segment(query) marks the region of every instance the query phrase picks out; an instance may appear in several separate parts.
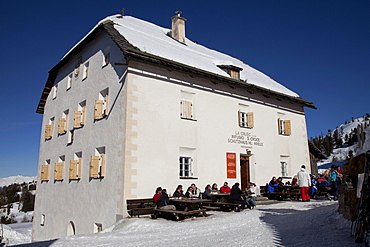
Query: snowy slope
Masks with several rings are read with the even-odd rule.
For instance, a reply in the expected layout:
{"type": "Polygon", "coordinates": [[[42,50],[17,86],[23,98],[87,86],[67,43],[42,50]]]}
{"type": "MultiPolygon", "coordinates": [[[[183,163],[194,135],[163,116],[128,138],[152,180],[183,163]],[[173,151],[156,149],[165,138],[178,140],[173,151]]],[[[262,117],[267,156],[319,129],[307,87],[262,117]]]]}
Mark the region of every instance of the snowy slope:
{"type": "MultiPolygon", "coordinates": [[[[361,145],[357,142],[351,146],[342,146],[344,147],[334,149],[332,154],[326,159],[318,162],[319,172],[320,173],[329,168],[331,164],[333,164],[341,166],[347,162],[344,162],[348,156],[349,158],[349,153],[352,152],[353,156],[356,156],[366,152],[368,150],[370,150],[370,128],[368,125],[364,131],[365,133],[365,141],[363,145],[361,145]],[[337,160],[334,163],[333,160],[337,160]]],[[[361,125],[365,128],[365,122],[369,125],[369,120],[363,117],[361,117],[348,122],[342,124],[334,130],[329,133],[333,137],[335,131],[338,131],[339,135],[345,144],[345,137],[350,135],[351,131],[352,132],[361,125]]]]}
{"type": "Polygon", "coordinates": [[[37,177],[36,176],[32,177],[23,176],[17,175],[19,176],[13,176],[4,178],[0,178],[0,187],[2,187],[10,185],[14,183],[17,183],[22,184],[23,182],[30,183],[28,182],[36,181],[37,177]]]}

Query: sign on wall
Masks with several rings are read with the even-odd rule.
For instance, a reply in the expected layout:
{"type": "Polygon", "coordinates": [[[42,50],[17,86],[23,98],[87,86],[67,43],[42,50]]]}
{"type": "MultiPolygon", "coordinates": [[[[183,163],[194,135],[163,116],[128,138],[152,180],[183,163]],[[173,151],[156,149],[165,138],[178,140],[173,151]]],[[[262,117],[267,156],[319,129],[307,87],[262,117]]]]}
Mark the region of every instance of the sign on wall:
{"type": "Polygon", "coordinates": [[[227,169],[227,178],[236,178],[236,153],[226,153],[227,169]]]}

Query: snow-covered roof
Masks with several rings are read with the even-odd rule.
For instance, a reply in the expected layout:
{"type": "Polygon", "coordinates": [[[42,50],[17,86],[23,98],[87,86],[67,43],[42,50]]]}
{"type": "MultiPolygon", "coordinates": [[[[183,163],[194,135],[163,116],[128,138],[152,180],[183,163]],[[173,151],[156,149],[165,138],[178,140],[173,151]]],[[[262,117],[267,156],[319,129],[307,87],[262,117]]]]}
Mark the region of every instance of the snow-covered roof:
{"type": "MultiPolygon", "coordinates": [[[[248,83],[290,96],[295,97],[299,97],[299,95],[285,87],[261,72],[255,69],[238,59],[228,55],[208,48],[192,41],[186,38],[186,45],[175,40],[168,35],[171,30],[166,28],[161,27],[152,23],[129,16],[113,15],[101,20],[92,30],[92,31],[101,24],[111,20],[114,24],[114,28],[130,43],[141,51],[160,57],[187,65],[199,69],[223,76],[230,77],[225,71],[218,67],[218,65],[232,65],[241,68],[240,75],[240,79],[248,83]]],[[[76,46],[86,38],[84,37],[76,46]]]]}
{"type": "MultiPolygon", "coordinates": [[[[62,58],[61,62],[56,65],[49,73],[49,77],[40,100],[37,112],[43,113],[44,106],[59,67],[68,60],[67,57],[75,52],[77,47],[83,45],[84,43],[91,34],[98,31],[99,27],[108,28],[106,24],[110,23],[115,33],[113,39],[124,43],[128,42],[128,47],[135,48],[136,52],[141,52],[141,55],[159,58],[167,63],[172,62],[177,65],[182,65],[183,67],[202,74],[203,73],[232,82],[233,81],[241,85],[250,87],[271,94],[286,97],[307,107],[316,108],[312,103],[303,99],[297,94],[263,73],[253,68],[239,59],[231,56],[208,48],[199,44],[193,42],[186,38],[186,44],[181,43],[171,37],[169,34],[171,30],[137,18],[129,16],[123,16],[118,14],[104,18],[62,58]],[[221,65],[240,68],[240,80],[236,81],[220,67],[221,65]]],[[[126,50],[126,53],[130,51],[126,50]]]]}

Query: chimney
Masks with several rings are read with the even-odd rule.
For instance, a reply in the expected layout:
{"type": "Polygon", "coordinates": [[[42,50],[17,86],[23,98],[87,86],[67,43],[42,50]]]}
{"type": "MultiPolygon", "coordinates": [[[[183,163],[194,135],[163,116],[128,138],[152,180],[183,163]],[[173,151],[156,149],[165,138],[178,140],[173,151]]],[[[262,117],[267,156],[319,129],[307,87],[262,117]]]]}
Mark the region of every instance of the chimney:
{"type": "Polygon", "coordinates": [[[172,29],[171,36],[176,40],[184,44],[185,44],[185,24],[186,18],[179,16],[183,13],[180,11],[176,11],[176,13],[177,15],[172,17],[172,29]]]}

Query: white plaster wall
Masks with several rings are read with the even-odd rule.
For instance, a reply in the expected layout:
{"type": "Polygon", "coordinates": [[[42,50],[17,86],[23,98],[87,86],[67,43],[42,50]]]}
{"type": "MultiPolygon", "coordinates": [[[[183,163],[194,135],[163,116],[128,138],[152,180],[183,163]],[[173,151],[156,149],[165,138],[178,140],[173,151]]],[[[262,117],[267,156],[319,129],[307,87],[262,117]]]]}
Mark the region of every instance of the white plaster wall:
{"type": "Polygon", "coordinates": [[[101,223],[104,229],[115,222],[118,210],[117,203],[121,188],[118,187],[123,169],[124,159],[120,150],[124,149],[123,135],[120,131],[120,126],[126,124],[121,118],[125,99],[122,95],[124,91],[124,76],[125,67],[119,66],[113,66],[114,62],[124,62],[122,54],[108,36],[99,36],[81,52],[82,64],[89,60],[89,73],[86,79],[82,81],[82,66],[78,77],[73,76],[72,87],[67,91],[67,76],[72,73],[78,57],[74,57],[67,65],[61,68],[56,79],[58,86],[57,97],[52,99],[52,93],[48,97],[43,118],[43,126],[41,134],[39,161],[39,175],[40,177],[40,167],[50,158],[51,166],[48,182],[41,182],[39,177],[36,195],[36,205],[33,224],[33,241],[51,239],[67,235],[67,230],[70,220],[75,224],[77,234],[84,234],[93,233],[95,223],[101,223]],[[62,117],[63,111],[69,109],[68,130],[73,129],[73,112],[78,110],[78,104],[86,99],[86,116],[85,127],[74,130],[74,142],[67,146],[68,134],[58,136],[57,132],[58,118],[62,117]],[[89,166],[90,156],[96,155],[95,148],[104,146],[106,153],[106,176],[101,179],[89,179],[89,166]],[[94,103],[98,98],[99,92],[109,87],[109,97],[110,113],[108,117],[98,121],[94,121],[94,103]],[[83,163],[82,168],[82,178],[78,180],[68,180],[69,163],[77,152],[82,152],[83,163]],[[65,156],[64,181],[54,181],[53,176],[54,163],[58,161],[58,156],[65,156]],[[44,128],[51,117],[55,117],[53,137],[49,140],[44,140],[44,128]],[[111,63],[103,68],[103,50],[110,45],[111,63]],[[41,214],[45,214],[45,226],[40,226],[41,214]]]}
{"type": "MultiPolygon", "coordinates": [[[[289,176],[294,176],[302,164],[309,165],[305,117],[302,111],[298,113],[272,107],[265,104],[220,94],[209,90],[200,90],[199,86],[211,87],[211,83],[205,80],[182,75],[148,66],[139,65],[138,70],[129,73],[129,82],[135,85],[137,89],[136,93],[138,100],[137,104],[138,112],[136,116],[139,131],[137,137],[137,161],[134,165],[137,174],[131,177],[137,186],[131,189],[132,198],[139,198],[152,196],[156,187],[161,186],[165,188],[172,194],[178,184],[182,184],[185,188],[194,182],[203,190],[206,184],[218,183],[220,187],[225,180],[231,185],[236,182],[240,182],[240,167],[239,160],[240,154],[246,154],[246,147],[251,150],[253,154],[250,158],[251,180],[259,185],[263,185],[270,180],[272,176],[281,176],[281,170],[280,165],[281,155],[287,156],[289,176]],[[194,149],[194,176],[198,179],[179,179],[179,151],[180,147],[194,149]],[[180,109],[181,91],[194,93],[195,121],[180,119],[180,109]],[[240,103],[248,105],[251,112],[254,112],[254,119],[255,127],[251,129],[242,128],[238,127],[238,112],[240,103]],[[264,146],[228,143],[228,139],[237,131],[244,132],[259,138],[264,146]],[[237,179],[227,179],[226,168],[226,152],[233,152],[237,154],[237,179]],[[278,129],[277,125],[278,113],[284,114],[285,119],[292,121],[292,135],[288,136],[278,135],[278,129]],[[185,83],[194,83],[198,86],[189,86],[185,83]],[[184,83],[175,83],[174,78],[184,83]],[[145,75],[149,70],[153,75],[145,75]]],[[[231,89],[226,86],[225,91],[231,89]]]]}

